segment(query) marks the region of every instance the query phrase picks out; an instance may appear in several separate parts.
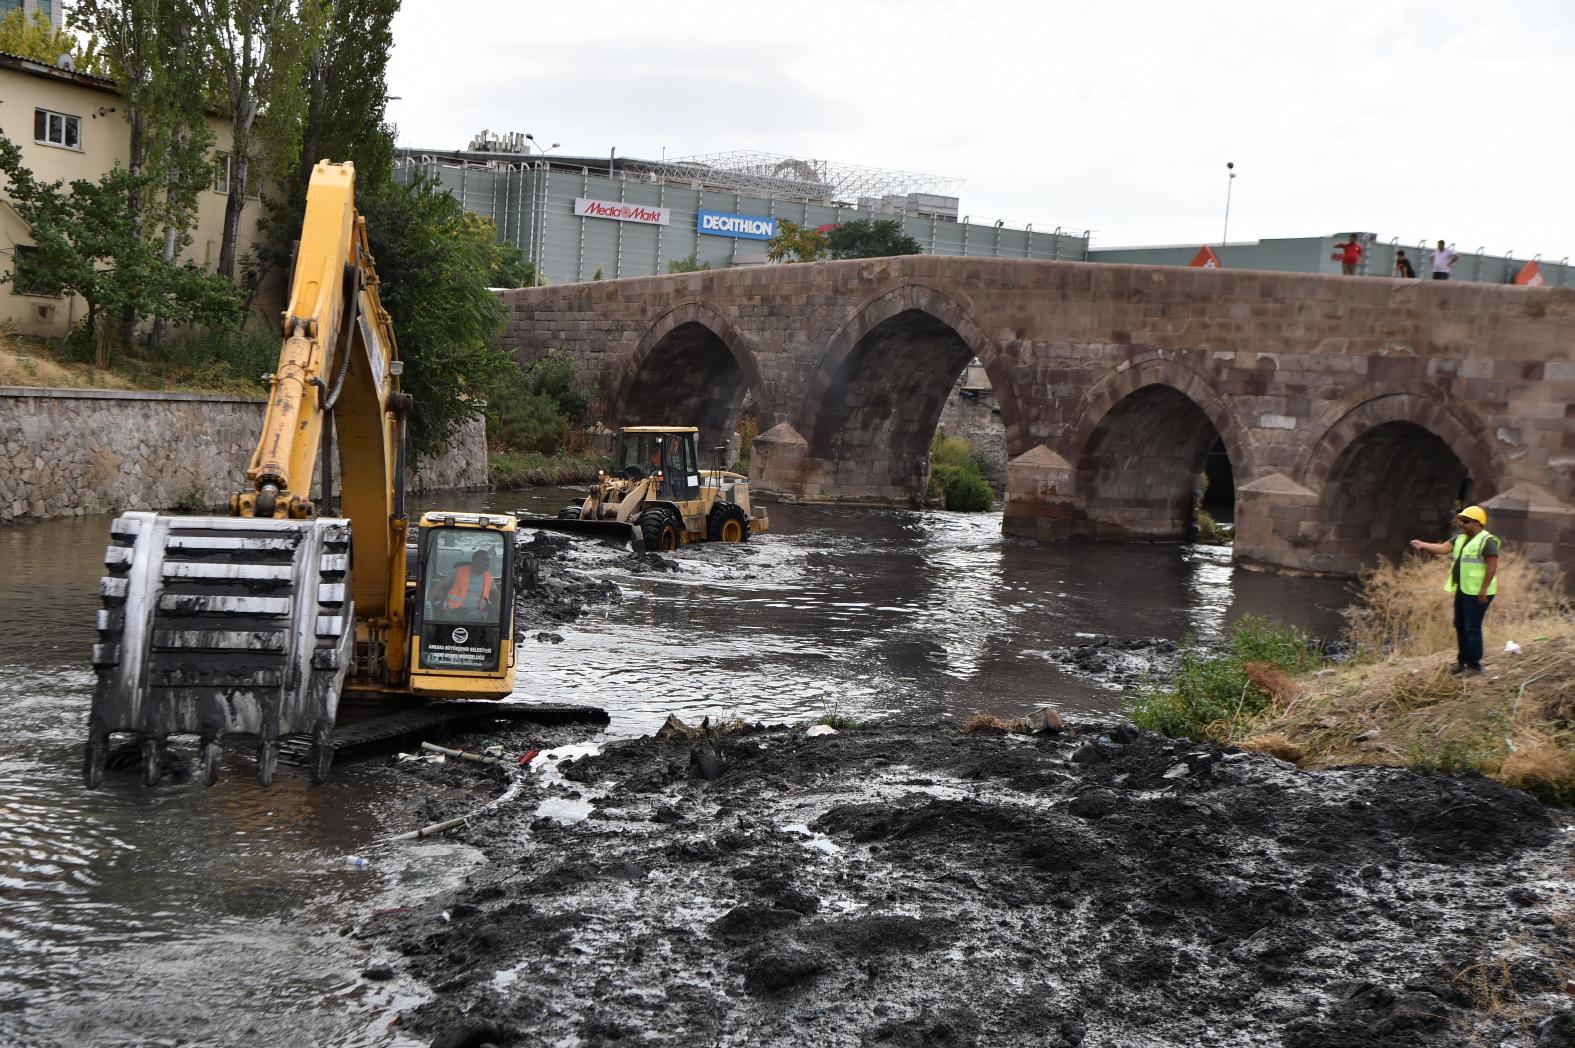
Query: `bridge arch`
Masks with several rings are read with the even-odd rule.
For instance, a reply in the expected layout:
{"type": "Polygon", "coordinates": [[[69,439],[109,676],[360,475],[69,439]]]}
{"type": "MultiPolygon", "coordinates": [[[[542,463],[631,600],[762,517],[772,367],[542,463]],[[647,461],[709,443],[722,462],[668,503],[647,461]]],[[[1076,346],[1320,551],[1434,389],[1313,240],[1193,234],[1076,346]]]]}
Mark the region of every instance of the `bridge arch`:
{"type": "Polygon", "coordinates": [[[1004,426],[1009,453],[1020,444],[1017,394],[1000,347],[956,300],[931,286],[914,282],[890,289],[864,304],[830,338],[805,392],[797,419],[809,459],[816,462],[820,488],[829,495],[841,490],[866,490],[881,500],[903,500],[922,494],[928,481],[929,450],[943,407],[957,379],[972,359],[978,358],[990,379],[1004,426]]]}
{"type": "Polygon", "coordinates": [[[1303,484],[1319,494],[1314,554],[1329,570],[1351,574],[1373,565],[1379,558],[1399,559],[1410,538],[1442,539],[1448,535],[1457,503],[1482,503],[1497,493],[1504,472],[1485,430],[1469,410],[1426,392],[1402,391],[1373,396],[1346,409],[1299,458],[1297,470],[1303,484]]]}
{"type": "Polygon", "coordinates": [[[702,459],[708,463],[711,448],[731,443],[746,392],[759,397],[763,390],[762,375],[754,345],[727,316],[701,302],[686,302],[671,308],[650,326],[625,361],[609,410],[609,425],[694,425],[699,427],[702,459]]]}
{"type": "Polygon", "coordinates": [[[1199,494],[1199,479],[1212,453],[1222,447],[1235,484],[1251,477],[1254,468],[1246,435],[1224,397],[1200,374],[1174,360],[1157,355],[1134,360],[1096,385],[1085,397],[1067,440],[1068,459],[1075,471],[1078,501],[1089,537],[1167,540],[1185,540],[1191,532],[1199,494]]]}

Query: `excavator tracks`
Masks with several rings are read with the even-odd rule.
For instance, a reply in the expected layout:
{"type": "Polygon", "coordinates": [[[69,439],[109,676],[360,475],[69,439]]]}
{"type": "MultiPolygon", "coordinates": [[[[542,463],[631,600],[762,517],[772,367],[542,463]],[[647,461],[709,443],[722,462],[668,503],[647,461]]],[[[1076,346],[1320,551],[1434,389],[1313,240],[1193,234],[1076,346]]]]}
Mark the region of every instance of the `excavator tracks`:
{"type": "Polygon", "coordinates": [[[350,583],[350,525],[343,519],[284,520],[220,517],[174,517],[131,511],[116,519],[106,557],[93,661],[98,678],[90,716],[83,777],[90,788],[100,784],[113,733],[134,733],[140,738],[144,781],[150,785],[159,778],[168,735],[188,734],[200,736],[204,780],[211,784],[218,778],[221,743],[226,734],[245,734],[257,738],[258,782],[270,786],[276,770],[281,736],[304,735],[311,738],[308,766],[314,783],[325,778],[332,760],[334,723],[341,689],[352,660],[355,632],[350,583]]]}

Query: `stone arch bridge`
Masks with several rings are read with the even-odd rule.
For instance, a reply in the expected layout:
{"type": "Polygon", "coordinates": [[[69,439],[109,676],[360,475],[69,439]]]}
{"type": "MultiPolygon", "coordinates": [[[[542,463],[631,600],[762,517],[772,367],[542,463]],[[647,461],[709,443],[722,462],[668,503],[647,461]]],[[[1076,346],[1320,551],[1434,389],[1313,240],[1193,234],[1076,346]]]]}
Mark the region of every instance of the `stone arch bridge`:
{"type": "Polygon", "coordinates": [[[1410,536],[1445,536],[1457,497],[1487,504],[1493,529],[1539,558],[1575,568],[1575,290],[1118,265],[912,256],[898,258],[746,268],[504,292],[510,347],[524,363],[560,346],[574,356],[579,377],[601,389],[605,424],[699,424],[708,448],[730,436],[747,400],[761,427],[750,471],[758,488],[801,498],[902,502],[925,490],[929,446],[944,401],[963,367],[977,357],[995,388],[1008,445],[1005,531],[1040,538],[1181,540],[1190,528],[1197,476],[1211,450],[1224,444],[1236,484],[1237,560],[1249,565],[1332,574],[1353,573],[1382,555],[1397,556],[1410,536]]]}

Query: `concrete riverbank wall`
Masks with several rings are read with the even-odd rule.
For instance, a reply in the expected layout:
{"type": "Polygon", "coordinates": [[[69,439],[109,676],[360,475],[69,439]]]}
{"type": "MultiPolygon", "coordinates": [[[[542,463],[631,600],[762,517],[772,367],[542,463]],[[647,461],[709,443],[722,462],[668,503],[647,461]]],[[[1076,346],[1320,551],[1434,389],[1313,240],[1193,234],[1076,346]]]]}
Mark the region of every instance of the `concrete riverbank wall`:
{"type": "MultiPolygon", "coordinates": [[[[262,424],[263,401],[230,396],[109,390],[0,387],[0,524],[130,509],[165,509],[181,504],[221,505],[246,482],[244,474],[262,424]]],[[[416,463],[409,477],[408,491],[485,487],[487,461],[484,423],[478,419],[461,429],[445,454],[416,463]]]]}

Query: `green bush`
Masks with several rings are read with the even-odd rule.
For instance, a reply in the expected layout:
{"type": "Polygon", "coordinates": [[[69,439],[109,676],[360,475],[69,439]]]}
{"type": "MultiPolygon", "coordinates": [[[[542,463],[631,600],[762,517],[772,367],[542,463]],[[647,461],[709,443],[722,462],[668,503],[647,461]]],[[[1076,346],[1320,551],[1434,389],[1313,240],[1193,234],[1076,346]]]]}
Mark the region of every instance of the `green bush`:
{"type": "Polygon", "coordinates": [[[177,378],[189,374],[193,383],[219,386],[231,385],[261,394],[268,387],[262,376],[277,369],[283,336],[269,326],[252,327],[182,328],[174,331],[155,355],[160,362],[175,371],[177,378]]]}
{"type": "Polygon", "coordinates": [[[694,254],[686,258],[669,260],[666,271],[670,274],[685,273],[708,271],[712,268],[709,262],[700,262],[694,254]]]}
{"type": "Polygon", "coordinates": [[[1234,737],[1236,725],[1265,711],[1275,698],[1253,681],[1246,669],[1246,663],[1265,663],[1289,675],[1307,672],[1319,663],[1317,648],[1303,631],[1264,618],[1248,615],[1231,624],[1223,650],[1208,650],[1188,644],[1168,682],[1146,682],[1137,699],[1125,708],[1136,726],[1178,738],[1224,741],[1234,737]]]}
{"type": "Polygon", "coordinates": [[[519,488],[535,486],[589,483],[596,480],[598,470],[608,467],[607,461],[595,455],[545,455],[537,453],[493,450],[489,456],[489,482],[499,488],[519,488]]]}
{"type": "Polygon", "coordinates": [[[976,472],[978,468],[977,461],[974,457],[971,443],[965,437],[948,437],[943,430],[938,430],[932,442],[931,451],[931,466],[950,466],[961,467],[972,466],[976,472]]]}
{"type": "Polygon", "coordinates": [[[937,430],[931,445],[931,494],[940,494],[945,509],[964,512],[990,511],[994,503],[994,491],[984,479],[970,442],[964,437],[948,437],[943,430],[937,430]]]}
{"type": "Polygon", "coordinates": [[[526,368],[515,367],[512,374],[489,400],[489,430],[495,443],[506,449],[548,455],[558,454],[566,449],[572,432],[586,423],[590,413],[591,391],[574,383],[572,358],[565,351],[555,350],[526,368]]]}
{"type": "Polygon", "coordinates": [[[931,481],[942,493],[944,509],[963,512],[981,512],[990,510],[994,503],[994,491],[979,473],[977,466],[970,463],[965,466],[936,465],[932,467],[931,481]]]}

